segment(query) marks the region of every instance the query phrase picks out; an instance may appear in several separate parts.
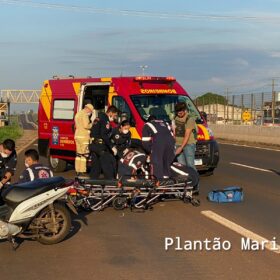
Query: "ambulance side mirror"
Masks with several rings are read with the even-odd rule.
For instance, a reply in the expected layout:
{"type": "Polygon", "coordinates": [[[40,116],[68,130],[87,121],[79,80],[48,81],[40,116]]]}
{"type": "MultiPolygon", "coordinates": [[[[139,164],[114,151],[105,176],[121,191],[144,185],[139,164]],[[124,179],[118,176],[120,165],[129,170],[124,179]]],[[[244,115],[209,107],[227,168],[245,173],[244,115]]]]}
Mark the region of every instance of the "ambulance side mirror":
{"type": "Polygon", "coordinates": [[[207,121],[207,113],[203,111],[200,112],[201,117],[205,120],[206,123],[207,121]]]}

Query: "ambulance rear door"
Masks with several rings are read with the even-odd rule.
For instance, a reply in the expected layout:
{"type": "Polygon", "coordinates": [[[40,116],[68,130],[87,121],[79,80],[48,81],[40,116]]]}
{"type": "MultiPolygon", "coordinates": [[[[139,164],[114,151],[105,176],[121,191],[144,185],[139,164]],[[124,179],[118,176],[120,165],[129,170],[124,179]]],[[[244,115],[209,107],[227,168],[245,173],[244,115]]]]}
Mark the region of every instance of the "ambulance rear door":
{"type": "Polygon", "coordinates": [[[74,127],[75,109],[77,105],[77,99],[75,96],[71,97],[66,96],[60,97],[58,96],[53,99],[52,109],[51,132],[52,133],[50,143],[50,156],[60,158],[67,160],[75,157],[74,127]]]}
{"type": "Polygon", "coordinates": [[[78,111],[82,109],[86,104],[92,104],[95,110],[94,111],[94,115],[92,116],[92,120],[98,116],[98,113],[106,111],[108,106],[108,99],[110,84],[112,83],[108,82],[93,82],[89,83],[86,83],[81,85],[81,91],[79,97],[78,111]]]}

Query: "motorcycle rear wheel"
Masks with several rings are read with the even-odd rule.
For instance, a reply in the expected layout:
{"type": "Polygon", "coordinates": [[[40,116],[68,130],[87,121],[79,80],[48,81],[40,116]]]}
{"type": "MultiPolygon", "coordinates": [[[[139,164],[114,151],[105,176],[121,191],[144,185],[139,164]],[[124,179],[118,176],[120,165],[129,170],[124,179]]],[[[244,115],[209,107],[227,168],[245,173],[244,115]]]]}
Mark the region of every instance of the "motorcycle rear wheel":
{"type": "MultiPolygon", "coordinates": [[[[58,232],[54,232],[48,229],[50,228],[48,227],[52,226],[52,222],[46,223],[48,222],[42,223],[43,229],[44,230],[39,230],[37,241],[41,243],[41,244],[50,245],[58,243],[62,241],[68,234],[70,230],[71,224],[71,219],[69,211],[64,205],[58,203],[54,205],[55,220],[57,231],[58,232]]],[[[51,219],[51,211],[49,207],[45,207],[42,211],[37,219],[43,219],[47,220],[51,219]]]]}

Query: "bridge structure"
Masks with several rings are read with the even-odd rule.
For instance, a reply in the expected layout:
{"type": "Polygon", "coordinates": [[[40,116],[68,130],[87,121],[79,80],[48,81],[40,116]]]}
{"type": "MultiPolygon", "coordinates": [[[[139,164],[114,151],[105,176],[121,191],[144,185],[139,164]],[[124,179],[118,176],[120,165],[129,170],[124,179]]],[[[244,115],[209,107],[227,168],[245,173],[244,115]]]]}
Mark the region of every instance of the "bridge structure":
{"type": "Polygon", "coordinates": [[[0,91],[0,102],[3,103],[23,104],[38,104],[39,102],[40,90],[27,90],[9,89],[5,89],[0,91]]]}
{"type": "MultiPolygon", "coordinates": [[[[5,125],[9,123],[10,117],[10,105],[13,104],[38,104],[39,102],[40,90],[27,90],[9,89],[5,89],[0,91],[0,127],[5,125]]],[[[22,124],[22,125],[27,124],[26,127],[33,127],[33,130],[37,126],[33,120],[29,120],[30,116],[26,114],[26,116],[20,116],[20,120],[22,124]]]]}

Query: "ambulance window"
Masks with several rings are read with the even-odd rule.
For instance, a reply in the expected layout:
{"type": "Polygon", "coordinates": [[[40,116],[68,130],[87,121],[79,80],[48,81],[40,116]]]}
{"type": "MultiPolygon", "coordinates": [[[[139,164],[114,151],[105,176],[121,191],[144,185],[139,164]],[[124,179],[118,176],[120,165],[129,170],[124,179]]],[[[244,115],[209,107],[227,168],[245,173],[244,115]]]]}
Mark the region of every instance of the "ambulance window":
{"type": "Polygon", "coordinates": [[[125,100],[120,96],[114,96],[112,100],[112,105],[116,106],[120,112],[120,121],[125,120],[123,119],[128,119],[130,121],[131,125],[131,126],[135,126],[135,122],[132,115],[129,107],[125,100]]]}
{"type": "Polygon", "coordinates": [[[54,100],[53,109],[53,119],[66,120],[73,120],[74,116],[74,107],[75,101],[73,100],[65,100],[59,99],[61,100],[54,100]]]}

